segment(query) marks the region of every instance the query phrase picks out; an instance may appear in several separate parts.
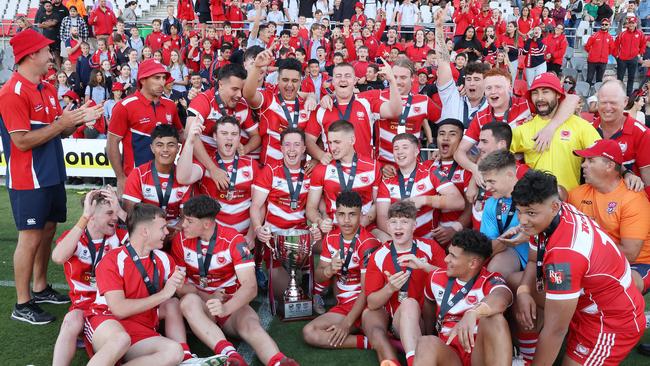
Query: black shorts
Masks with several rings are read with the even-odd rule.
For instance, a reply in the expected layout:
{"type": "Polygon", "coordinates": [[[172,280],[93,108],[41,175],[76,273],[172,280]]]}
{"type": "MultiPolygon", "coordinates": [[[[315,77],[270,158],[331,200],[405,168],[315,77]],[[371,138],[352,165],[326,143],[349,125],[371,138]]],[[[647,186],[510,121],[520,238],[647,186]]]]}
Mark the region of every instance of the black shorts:
{"type": "Polygon", "coordinates": [[[43,229],[46,222],[56,222],[61,223],[66,221],[67,208],[66,205],[66,193],[64,183],[58,185],[30,190],[20,190],[8,189],[9,196],[15,223],[17,230],[34,230],[43,229]]]}

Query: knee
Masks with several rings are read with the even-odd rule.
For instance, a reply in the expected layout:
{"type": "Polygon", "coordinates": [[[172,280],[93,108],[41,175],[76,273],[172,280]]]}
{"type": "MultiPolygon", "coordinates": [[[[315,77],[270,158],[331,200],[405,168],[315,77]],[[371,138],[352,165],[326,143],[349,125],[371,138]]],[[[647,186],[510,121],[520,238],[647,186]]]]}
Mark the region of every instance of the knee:
{"type": "Polygon", "coordinates": [[[63,320],[61,326],[60,333],[71,334],[75,336],[81,332],[83,328],[84,324],[84,318],[82,313],[78,310],[72,311],[67,313],[63,320]]]}
{"type": "Polygon", "coordinates": [[[435,336],[423,336],[418,339],[416,347],[416,354],[420,353],[424,351],[431,350],[436,346],[437,342],[441,342],[439,338],[435,336]]]}
{"type": "Polygon", "coordinates": [[[183,360],[184,356],[183,350],[180,344],[175,342],[171,343],[171,344],[162,351],[164,355],[163,356],[165,360],[168,360],[170,365],[176,365],[180,364],[183,360]]]}
{"type": "Polygon", "coordinates": [[[311,322],[309,323],[303,327],[302,332],[303,339],[306,343],[311,345],[315,344],[316,338],[315,334],[316,332],[316,326],[315,328],[311,322]]]}
{"type": "Polygon", "coordinates": [[[405,298],[400,305],[400,310],[401,316],[416,317],[420,318],[420,305],[417,300],[416,300],[412,298],[405,298]]]}
{"type": "Polygon", "coordinates": [[[110,343],[113,349],[113,354],[119,354],[123,355],[127,352],[131,345],[131,338],[126,332],[122,331],[116,333],[112,335],[110,343]]]}
{"type": "Polygon", "coordinates": [[[239,322],[238,331],[242,336],[250,334],[251,335],[259,334],[260,330],[263,333],[264,331],[260,324],[259,318],[255,315],[247,315],[239,322]]]}
{"type": "Polygon", "coordinates": [[[491,335],[497,336],[498,334],[500,340],[503,333],[508,333],[508,339],[509,337],[509,328],[508,323],[503,314],[495,314],[486,318],[481,318],[480,322],[479,331],[483,330],[482,331],[491,335]]]}
{"type": "Polygon", "coordinates": [[[197,307],[201,308],[202,302],[199,296],[195,294],[186,294],[180,301],[179,307],[183,315],[187,318],[191,317],[192,314],[196,311],[197,307]]]}

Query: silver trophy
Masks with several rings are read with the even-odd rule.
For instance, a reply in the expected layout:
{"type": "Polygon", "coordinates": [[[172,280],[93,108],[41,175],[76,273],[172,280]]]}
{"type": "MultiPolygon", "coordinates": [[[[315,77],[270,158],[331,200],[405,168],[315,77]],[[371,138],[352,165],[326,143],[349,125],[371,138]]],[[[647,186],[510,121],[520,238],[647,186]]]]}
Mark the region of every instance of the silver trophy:
{"type": "Polygon", "coordinates": [[[280,307],[280,315],[283,320],[292,320],[298,318],[312,317],[312,300],[303,290],[299,285],[296,279],[296,271],[303,268],[312,255],[311,237],[309,230],[301,230],[291,229],[289,230],[279,230],[273,233],[275,259],[280,261],[289,274],[289,281],[287,289],[284,292],[283,303],[280,307]]]}

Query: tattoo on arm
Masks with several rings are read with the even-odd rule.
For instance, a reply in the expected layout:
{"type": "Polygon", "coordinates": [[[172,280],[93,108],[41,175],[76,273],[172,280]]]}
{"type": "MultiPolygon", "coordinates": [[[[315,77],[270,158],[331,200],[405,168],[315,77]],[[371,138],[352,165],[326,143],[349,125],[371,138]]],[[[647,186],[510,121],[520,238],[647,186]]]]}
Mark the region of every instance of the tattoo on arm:
{"type": "Polygon", "coordinates": [[[450,62],[450,54],[447,48],[444,33],[443,27],[436,27],[435,32],[435,40],[436,46],[435,48],[438,59],[442,61],[450,62]]]}

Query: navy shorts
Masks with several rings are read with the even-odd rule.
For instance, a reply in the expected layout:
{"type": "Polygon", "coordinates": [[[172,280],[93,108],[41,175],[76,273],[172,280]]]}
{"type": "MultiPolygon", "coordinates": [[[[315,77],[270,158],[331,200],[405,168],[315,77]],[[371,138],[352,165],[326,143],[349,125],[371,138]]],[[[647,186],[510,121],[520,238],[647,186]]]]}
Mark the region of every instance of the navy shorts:
{"type": "Polygon", "coordinates": [[[20,190],[8,189],[14,219],[17,230],[34,230],[43,229],[47,222],[56,222],[61,223],[66,221],[67,208],[66,205],[66,194],[64,182],[57,185],[31,190],[20,190]]]}

